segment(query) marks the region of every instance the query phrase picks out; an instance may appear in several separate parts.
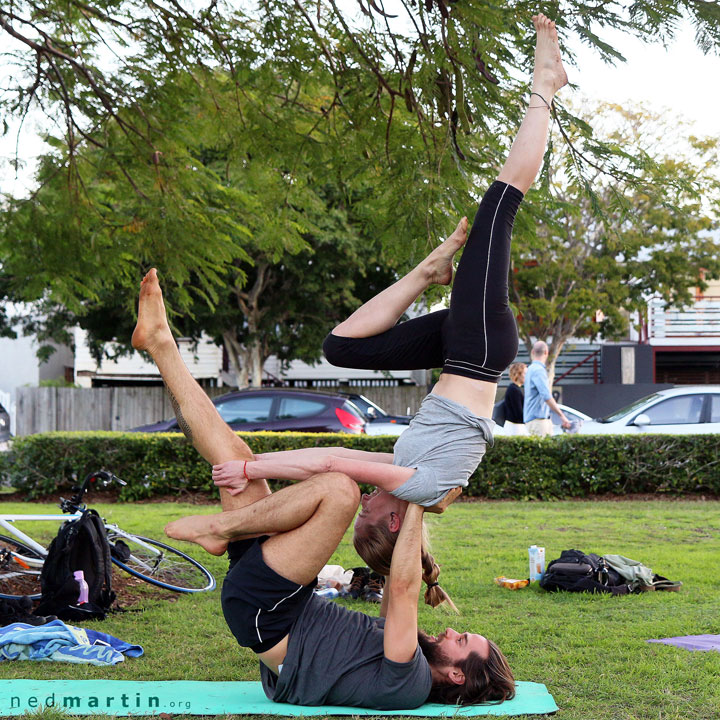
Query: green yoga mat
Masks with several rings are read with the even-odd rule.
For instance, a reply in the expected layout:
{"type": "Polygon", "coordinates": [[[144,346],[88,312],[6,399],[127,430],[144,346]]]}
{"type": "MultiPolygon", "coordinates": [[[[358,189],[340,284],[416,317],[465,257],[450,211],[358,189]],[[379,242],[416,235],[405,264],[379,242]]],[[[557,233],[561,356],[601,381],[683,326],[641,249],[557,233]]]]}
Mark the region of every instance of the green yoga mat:
{"type": "Polygon", "coordinates": [[[253,714],[288,716],[360,715],[369,716],[462,716],[542,714],[555,712],[559,709],[543,684],[518,681],[516,698],[498,705],[475,706],[464,708],[430,703],[413,710],[383,711],[333,706],[312,707],[275,703],[267,699],[259,682],[141,681],[89,680],[5,680],[0,683],[0,717],[18,715],[51,705],[72,715],[104,714],[117,716],[150,715],[162,713],[190,715],[253,714]]]}

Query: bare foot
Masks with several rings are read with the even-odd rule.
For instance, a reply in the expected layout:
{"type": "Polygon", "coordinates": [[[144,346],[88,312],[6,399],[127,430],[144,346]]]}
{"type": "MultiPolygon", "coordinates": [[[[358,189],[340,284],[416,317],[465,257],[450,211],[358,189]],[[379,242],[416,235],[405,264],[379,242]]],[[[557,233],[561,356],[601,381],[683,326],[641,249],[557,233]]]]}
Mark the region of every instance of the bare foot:
{"type": "Polygon", "coordinates": [[[196,515],[186,517],[170,522],[165,528],[165,534],[170,538],[192,542],[198,544],[211,554],[219,556],[225,553],[227,549],[228,541],[213,532],[213,516],[196,515]]]}
{"type": "Polygon", "coordinates": [[[452,281],[453,269],[452,260],[457,251],[464,245],[467,239],[467,228],[468,224],[467,217],[463,217],[458,224],[454,232],[438,247],[429,254],[422,264],[423,270],[427,275],[429,283],[448,285],[452,281]]]}
{"type": "Polygon", "coordinates": [[[135,349],[147,351],[152,355],[154,351],[164,344],[170,342],[174,344],[174,340],[168,323],[161,289],[158,281],[156,269],[152,268],[146,275],[142,281],[140,291],[138,311],[138,320],[130,342],[135,349]]]}
{"type": "Polygon", "coordinates": [[[533,90],[541,94],[549,103],[556,92],[568,82],[567,75],[563,66],[556,27],[555,23],[542,14],[538,14],[532,18],[537,34],[535,57],[535,65],[533,77],[533,90]]]}

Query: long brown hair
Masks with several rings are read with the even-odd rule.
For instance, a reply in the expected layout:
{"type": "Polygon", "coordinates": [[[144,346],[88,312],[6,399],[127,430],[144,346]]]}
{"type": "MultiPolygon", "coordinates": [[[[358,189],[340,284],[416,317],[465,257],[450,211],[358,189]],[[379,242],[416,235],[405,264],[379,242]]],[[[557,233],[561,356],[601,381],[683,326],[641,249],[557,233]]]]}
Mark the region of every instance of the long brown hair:
{"type": "Polygon", "coordinates": [[[496,644],[489,640],[489,654],[487,659],[482,659],[479,654],[472,652],[462,661],[454,663],[465,675],[465,682],[461,685],[447,683],[433,685],[427,701],[436,703],[470,705],[485,703],[500,703],[515,697],[515,682],[514,677],[505,657],[496,644]]]}
{"type": "MultiPolygon", "coordinates": [[[[398,533],[390,531],[385,525],[379,524],[368,526],[361,534],[355,533],[353,537],[353,544],[358,553],[371,569],[380,574],[386,576],[390,575],[390,566],[393,552],[398,533]]],[[[428,550],[428,541],[425,525],[423,525],[422,560],[423,573],[422,577],[427,586],[424,595],[425,603],[434,608],[443,603],[447,603],[452,610],[459,614],[457,607],[447,593],[438,583],[440,567],[428,550]]]]}
{"type": "Polygon", "coordinates": [[[523,371],[527,369],[527,365],[525,363],[517,362],[510,365],[508,369],[508,374],[510,379],[514,384],[518,378],[519,378],[523,371]]]}

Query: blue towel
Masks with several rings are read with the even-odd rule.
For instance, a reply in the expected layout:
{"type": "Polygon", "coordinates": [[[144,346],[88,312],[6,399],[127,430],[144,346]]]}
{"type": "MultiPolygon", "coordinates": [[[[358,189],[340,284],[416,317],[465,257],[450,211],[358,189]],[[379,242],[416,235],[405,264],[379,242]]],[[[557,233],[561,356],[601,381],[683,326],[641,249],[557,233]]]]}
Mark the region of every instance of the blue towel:
{"type": "Polygon", "coordinates": [[[0,628],[0,661],[11,660],[27,660],[60,661],[75,663],[99,665],[114,665],[124,660],[124,655],[137,658],[143,654],[143,648],[137,645],[132,645],[105,633],[67,625],[59,619],[39,626],[34,626],[24,623],[16,623],[0,628]]]}

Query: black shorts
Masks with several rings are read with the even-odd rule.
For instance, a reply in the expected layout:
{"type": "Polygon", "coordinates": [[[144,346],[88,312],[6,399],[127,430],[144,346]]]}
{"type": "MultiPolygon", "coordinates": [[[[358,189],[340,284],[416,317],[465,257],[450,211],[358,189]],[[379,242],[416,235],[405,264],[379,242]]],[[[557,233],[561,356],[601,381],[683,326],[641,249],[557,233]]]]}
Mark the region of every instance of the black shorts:
{"type": "Polygon", "coordinates": [[[222,608],[227,624],[240,645],[259,653],[270,649],[284,638],[312,595],[316,581],[306,585],[299,585],[283,577],[265,564],[262,554],[262,545],[270,536],[261,537],[230,543],[228,547],[229,569],[223,584],[221,596],[222,608]]]}

